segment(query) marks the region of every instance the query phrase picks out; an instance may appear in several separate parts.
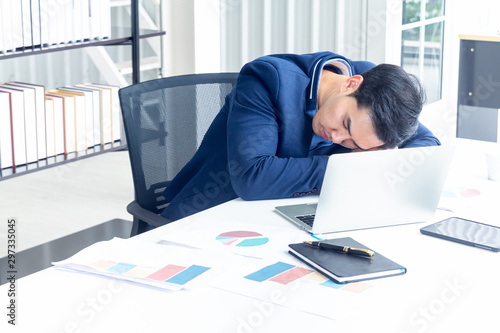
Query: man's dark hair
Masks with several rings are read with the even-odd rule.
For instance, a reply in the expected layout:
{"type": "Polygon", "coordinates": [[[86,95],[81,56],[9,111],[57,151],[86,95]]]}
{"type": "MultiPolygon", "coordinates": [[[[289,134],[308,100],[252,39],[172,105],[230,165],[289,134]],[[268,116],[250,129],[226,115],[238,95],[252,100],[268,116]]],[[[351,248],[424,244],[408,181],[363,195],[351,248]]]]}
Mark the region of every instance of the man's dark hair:
{"type": "Polygon", "coordinates": [[[376,135],[385,144],[380,148],[394,148],[412,136],[418,127],[418,118],[425,100],[425,94],[419,81],[415,76],[407,73],[404,69],[399,66],[388,64],[381,64],[361,74],[363,77],[363,81],[359,88],[350,96],[356,98],[359,108],[369,108],[371,111],[371,117],[374,123],[376,135]]]}

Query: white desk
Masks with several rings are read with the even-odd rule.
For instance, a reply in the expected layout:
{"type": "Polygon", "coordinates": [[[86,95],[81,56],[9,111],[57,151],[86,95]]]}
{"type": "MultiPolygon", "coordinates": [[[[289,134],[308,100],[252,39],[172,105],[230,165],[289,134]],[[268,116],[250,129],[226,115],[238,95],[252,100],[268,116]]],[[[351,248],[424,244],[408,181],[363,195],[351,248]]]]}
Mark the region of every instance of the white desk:
{"type": "MultiPolygon", "coordinates": [[[[51,268],[18,280],[17,316],[18,332],[212,332],[301,332],[307,330],[316,330],[346,332],[490,332],[496,330],[500,295],[500,254],[449,242],[420,234],[419,229],[428,223],[330,234],[331,238],[350,236],[405,266],[409,270],[405,275],[370,281],[372,287],[356,298],[356,310],[349,315],[335,320],[288,308],[285,300],[282,306],[203,285],[190,291],[169,292],[93,275],[63,271],[51,268]]],[[[167,233],[174,233],[188,224],[201,224],[208,219],[240,223],[261,223],[291,229],[297,229],[272,211],[278,201],[264,201],[246,202],[238,199],[182,220],[140,235],[135,239],[147,242],[157,242],[167,233]]],[[[482,160],[463,158],[472,146],[465,140],[459,151],[450,180],[453,186],[475,186],[481,188],[481,197],[463,212],[470,214],[478,207],[477,214],[489,223],[500,225],[498,202],[500,183],[486,180],[485,172],[480,171],[482,160]],[[470,161],[477,164],[469,169],[470,161]]],[[[7,333],[6,301],[8,285],[3,285],[0,289],[2,302],[1,331],[7,333]]],[[[315,197],[279,200],[279,204],[313,201],[315,197]]],[[[453,214],[439,210],[433,220],[439,220],[453,214]]],[[[479,156],[480,151],[474,149],[471,157],[479,156]]]]}

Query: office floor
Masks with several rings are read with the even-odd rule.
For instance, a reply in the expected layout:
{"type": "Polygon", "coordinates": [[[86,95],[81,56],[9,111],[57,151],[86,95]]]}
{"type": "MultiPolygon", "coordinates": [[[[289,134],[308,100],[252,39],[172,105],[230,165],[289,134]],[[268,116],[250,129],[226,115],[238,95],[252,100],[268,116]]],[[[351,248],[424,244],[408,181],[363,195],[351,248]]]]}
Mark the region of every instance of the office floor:
{"type": "Polygon", "coordinates": [[[126,212],[126,205],[133,200],[134,194],[130,165],[127,151],[112,151],[94,156],[0,181],[0,257],[4,256],[7,251],[7,220],[14,217],[17,221],[16,240],[17,252],[21,251],[85,229],[116,218],[132,221],[132,216],[126,212]]]}

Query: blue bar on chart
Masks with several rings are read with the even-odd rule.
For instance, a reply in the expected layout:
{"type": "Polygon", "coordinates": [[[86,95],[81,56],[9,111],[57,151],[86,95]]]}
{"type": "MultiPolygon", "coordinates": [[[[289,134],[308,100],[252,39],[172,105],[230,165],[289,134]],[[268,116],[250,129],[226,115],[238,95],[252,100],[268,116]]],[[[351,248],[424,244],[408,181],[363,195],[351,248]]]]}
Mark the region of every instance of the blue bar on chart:
{"type": "Polygon", "coordinates": [[[210,269],[209,267],[205,267],[196,265],[192,265],[186,269],[169,279],[164,282],[166,282],[174,284],[183,285],[193,279],[210,269]]]}
{"type": "Polygon", "coordinates": [[[257,271],[246,276],[244,277],[247,279],[253,280],[259,282],[261,282],[269,279],[275,276],[276,275],[284,272],[295,267],[295,266],[282,262],[277,262],[277,263],[265,267],[260,270],[257,271]]]}
{"type": "Polygon", "coordinates": [[[122,274],[132,269],[132,268],[136,267],[136,265],[125,263],[117,263],[117,264],[109,268],[108,269],[109,272],[115,273],[122,274]]]}

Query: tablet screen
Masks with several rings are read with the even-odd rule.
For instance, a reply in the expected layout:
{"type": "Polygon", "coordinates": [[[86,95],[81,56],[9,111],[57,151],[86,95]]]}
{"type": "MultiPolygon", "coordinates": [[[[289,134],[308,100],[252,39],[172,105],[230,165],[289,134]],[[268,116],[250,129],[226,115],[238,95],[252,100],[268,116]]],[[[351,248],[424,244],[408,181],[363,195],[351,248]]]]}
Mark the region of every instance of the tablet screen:
{"type": "Polygon", "coordinates": [[[481,245],[496,249],[500,249],[500,228],[468,220],[453,217],[428,226],[421,229],[422,233],[438,236],[442,236],[443,238],[460,240],[477,245],[481,245]]]}

